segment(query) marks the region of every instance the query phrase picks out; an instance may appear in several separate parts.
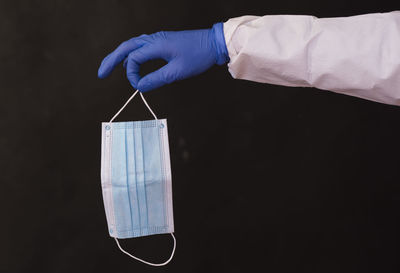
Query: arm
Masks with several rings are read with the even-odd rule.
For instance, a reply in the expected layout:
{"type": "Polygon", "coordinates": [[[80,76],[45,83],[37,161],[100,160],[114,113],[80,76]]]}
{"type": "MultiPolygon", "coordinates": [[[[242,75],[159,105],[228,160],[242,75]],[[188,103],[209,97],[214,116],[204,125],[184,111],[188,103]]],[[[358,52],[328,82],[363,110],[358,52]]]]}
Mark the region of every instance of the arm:
{"type": "Polygon", "coordinates": [[[288,86],[314,87],[354,96],[383,103],[400,105],[400,12],[382,13],[339,18],[328,18],[320,19],[310,16],[282,15],[257,17],[253,16],[245,16],[231,19],[224,23],[224,35],[230,59],[228,66],[231,74],[234,78],[288,86]]]}
{"type": "Polygon", "coordinates": [[[123,61],[127,76],[133,87],[145,92],[173,82],[202,73],[215,64],[221,65],[229,61],[228,68],[234,78],[288,86],[314,87],[385,103],[400,105],[400,12],[382,13],[339,18],[327,18],[319,19],[315,17],[294,15],[246,16],[230,19],[225,24],[217,23],[211,29],[171,32],[161,32],[136,37],[124,42],[104,59],[97,74],[101,78],[107,77],[117,65],[123,61]],[[164,59],[169,64],[141,78],[139,74],[140,65],[152,59],[164,59]]]}

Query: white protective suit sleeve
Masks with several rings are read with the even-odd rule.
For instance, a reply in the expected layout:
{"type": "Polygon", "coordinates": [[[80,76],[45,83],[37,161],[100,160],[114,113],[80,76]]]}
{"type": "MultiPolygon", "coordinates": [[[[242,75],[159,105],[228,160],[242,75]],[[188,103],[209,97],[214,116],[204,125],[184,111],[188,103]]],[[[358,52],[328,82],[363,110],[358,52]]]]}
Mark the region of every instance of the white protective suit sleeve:
{"type": "Polygon", "coordinates": [[[290,15],[245,16],[231,19],[224,23],[224,35],[230,59],[228,66],[230,73],[234,78],[287,86],[314,87],[354,96],[387,104],[400,105],[400,10],[395,12],[370,14],[338,18],[317,18],[312,16],[290,15]]]}

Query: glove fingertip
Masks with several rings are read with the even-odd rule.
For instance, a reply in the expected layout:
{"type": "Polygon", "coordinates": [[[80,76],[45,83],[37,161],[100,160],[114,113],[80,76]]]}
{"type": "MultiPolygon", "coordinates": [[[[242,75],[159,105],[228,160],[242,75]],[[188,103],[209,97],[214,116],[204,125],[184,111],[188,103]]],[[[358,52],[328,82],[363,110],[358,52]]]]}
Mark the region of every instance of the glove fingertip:
{"type": "Polygon", "coordinates": [[[133,88],[137,89],[139,78],[140,80],[140,76],[136,74],[127,72],[127,74],[126,75],[128,80],[133,88]]]}
{"type": "Polygon", "coordinates": [[[106,78],[109,74],[108,72],[107,74],[101,66],[98,70],[98,75],[97,73],[98,78],[102,79],[106,78]]]}
{"type": "Polygon", "coordinates": [[[103,79],[107,77],[111,74],[112,69],[109,69],[109,62],[110,54],[103,59],[98,69],[98,78],[103,79]]]}
{"type": "Polygon", "coordinates": [[[138,84],[137,89],[141,92],[143,93],[149,91],[149,90],[146,86],[138,84]]]}
{"type": "Polygon", "coordinates": [[[137,89],[136,84],[132,83],[134,82],[129,81],[131,86],[136,90],[137,89]]]}
{"type": "Polygon", "coordinates": [[[145,92],[152,90],[153,88],[151,84],[149,84],[149,82],[145,80],[140,80],[137,86],[137,89],[144,93],[145,92]]]}

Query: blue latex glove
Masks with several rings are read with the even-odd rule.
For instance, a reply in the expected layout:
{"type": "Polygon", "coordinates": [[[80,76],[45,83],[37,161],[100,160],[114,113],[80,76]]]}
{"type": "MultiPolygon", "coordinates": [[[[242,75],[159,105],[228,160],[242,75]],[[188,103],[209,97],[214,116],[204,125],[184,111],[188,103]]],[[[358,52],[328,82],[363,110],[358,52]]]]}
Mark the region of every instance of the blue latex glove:
{"type": "Polygon", "coordinates": [[[143,35],[136,37],[124,42],[114,51],[103,60],[99,68],[98,73],[98,78],[104,78],[110,75],[114,68],[120,63],[125,60],[124,65],[127,77],[131,84],[134,88],[144,92],[157,88],[161,86],[199,74],[205,71],[215,64],[221,65],[229,61],[229,57],[225,42],[222,23],[216,23],[211,29],[171,32],[172,31],[159,32],[149,35],[143,35]],[[139,74],[140,65],[152,59],[162,59],[169,63],[159,69],[141,78],[139,74]]]}

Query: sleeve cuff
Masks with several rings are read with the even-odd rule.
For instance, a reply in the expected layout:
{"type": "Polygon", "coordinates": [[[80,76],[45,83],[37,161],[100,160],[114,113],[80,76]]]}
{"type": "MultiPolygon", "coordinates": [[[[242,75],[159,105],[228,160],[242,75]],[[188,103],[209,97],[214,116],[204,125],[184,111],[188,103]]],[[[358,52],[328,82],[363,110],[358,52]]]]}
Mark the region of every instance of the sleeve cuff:
{"type": "Polygon", "coordinates": [[[225,40],[223,27],[223,23],[219,21],[219,23],[214,24],[212,28],[212,31],[214,35],[216,54],[216,62],[219,66],[220,65],[224,64],[230,61],[229,56],[225,40]]]}

